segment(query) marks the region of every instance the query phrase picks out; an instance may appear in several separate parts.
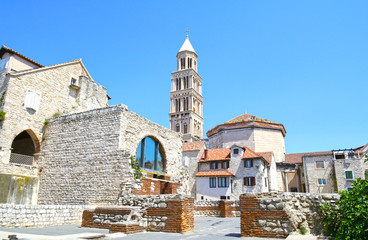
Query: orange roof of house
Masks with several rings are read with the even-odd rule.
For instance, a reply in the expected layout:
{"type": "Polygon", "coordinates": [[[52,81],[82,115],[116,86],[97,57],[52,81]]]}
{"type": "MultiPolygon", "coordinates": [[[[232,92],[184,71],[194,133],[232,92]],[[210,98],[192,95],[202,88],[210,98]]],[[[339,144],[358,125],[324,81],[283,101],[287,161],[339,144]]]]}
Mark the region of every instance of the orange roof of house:
{"type": "Polygon", "coordinates": [[[202,147],[204,147],[206,145],[204,141],[199,141],[201,142],[191,142],[183,143],[182,151],[184,152],[189,151],[198,151],[202,149],[202,147]]]}
{"type": "Polygon", "coordinates": [[[243,114],[241,115],[236,117],[228,121],[213,128],[207,132],[207,136],[209,137],[217,133],[222,130],[232,129],[247,128],[251,127],[266,128],[280,130],[284,136],[286,135],[286,131],[283,125],[282,124],[273,122],[266,119],[261,118],[251,115],[247,114],[243,114]]]}
{"type": "Polygon", "coordinates": [[[215,176],[234,176],[234,174],[227,170],[221,170],[217,171],[203,171],[199,172],[194,176],[198,177],[202,177],[215,176]]]}
{"type": "Polygon", "coordinates": [[[200,159],[200,161],[207,161],[224,160],[230,160],[231,156],[230,157],[231,149],[227,148],[223,148],[221,149],[206,149],[202,155],[200,159]]]}
{"type": "Polygon", "coordinates": [[[285,157],[285,162],[288,163],[302,164],[302,158],[306,156],[317,156],[330,155],[333,153],[330,151],[326,151],[322,152],[312,152],[302,153],[286,154],[285,157]]]}
{"type": "Polygon", "coordinates": [[[258,154],[249,148],[247,147],[243,147],[244,151],[242,158],[244,159],[253,158],[261,158],[262,156],[258,154]]]}
{"type": "Polygon", "coordinates": [[[263,157],[264,160],[265,158],[265,160],[270,166],[271,162],[272,164],[273,152],[260,152],[256,153],[263,157]]]}

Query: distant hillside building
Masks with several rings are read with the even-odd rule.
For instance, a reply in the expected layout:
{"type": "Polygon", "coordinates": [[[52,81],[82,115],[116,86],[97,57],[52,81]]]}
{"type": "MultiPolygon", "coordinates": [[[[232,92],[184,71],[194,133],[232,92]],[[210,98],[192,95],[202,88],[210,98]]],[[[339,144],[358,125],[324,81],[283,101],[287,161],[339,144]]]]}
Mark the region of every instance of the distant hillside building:
{"type": "Polygon", "coordinates": [[[203,138],[203,108],[202,85],[202,79],[197,72],[198,62],[198,57],[189,40],[188,36],[187,36],[182,46],[177,54],[177,71],[171,73],[170,111],[169,115],[170,119],[170,129],[174,131],[182,133],[184,142],[190,142],[197,141],[203,138]]]}

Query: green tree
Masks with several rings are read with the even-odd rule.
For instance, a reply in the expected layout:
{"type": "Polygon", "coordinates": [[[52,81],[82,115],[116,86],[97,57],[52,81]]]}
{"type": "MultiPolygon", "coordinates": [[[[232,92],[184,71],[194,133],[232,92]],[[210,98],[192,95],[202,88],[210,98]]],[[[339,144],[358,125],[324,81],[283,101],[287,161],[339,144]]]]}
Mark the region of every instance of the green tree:
{"type": "Polygon", "coordinates": [[[326,234],[334,237],[338,240],[363,240],[368,239],[368,180],[358,179],[353,182],[353,186],[351,191],[343,191],[339,192],[341,196],[339,200],[334,204],[326,204],[321,207],[322,217],[322,224],[326,234]]]}

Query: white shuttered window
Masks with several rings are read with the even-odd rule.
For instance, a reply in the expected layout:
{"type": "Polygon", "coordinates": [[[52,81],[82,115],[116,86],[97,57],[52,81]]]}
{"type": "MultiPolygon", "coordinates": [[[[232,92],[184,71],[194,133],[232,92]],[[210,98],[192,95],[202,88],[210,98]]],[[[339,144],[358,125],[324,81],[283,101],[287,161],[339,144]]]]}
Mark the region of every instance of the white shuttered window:
{"type": "Polygon", "coordinates": [[[40,94],[37,93],[33,91],[28,89],[26,95],[25,104],[25,108],[33,109],[33,110],[37,111],[39,107],[40,101],[40,94]]]}

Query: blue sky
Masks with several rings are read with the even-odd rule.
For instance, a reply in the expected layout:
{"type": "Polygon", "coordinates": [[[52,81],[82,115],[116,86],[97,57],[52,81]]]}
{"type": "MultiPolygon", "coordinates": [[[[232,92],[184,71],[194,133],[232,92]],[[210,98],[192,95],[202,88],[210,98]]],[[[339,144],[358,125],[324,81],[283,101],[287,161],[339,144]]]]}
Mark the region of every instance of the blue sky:
{"type": "Polygon", "coordinates": [[[285,140],[287,153],[330,150],[334,149],[357,147],[368,142],[368,110],[367,106],[368,74],[368,1],[6,1],[1,4],[2,30],[0,34],[0,44],[5,45],[44,65],[50,65],[81,58],[95,81],[106,87],[111,98],[109,105],[124,103],[131,110],[169,128],[169,107],[170,73],[176,70],[176,54],[185,39],[185,29],[189,29],[190,40],[198,55],[198,72],[203,77],[204,127],[205,132],[213,127],[245,112],[284,124],[287,131],[285,140]]]}

